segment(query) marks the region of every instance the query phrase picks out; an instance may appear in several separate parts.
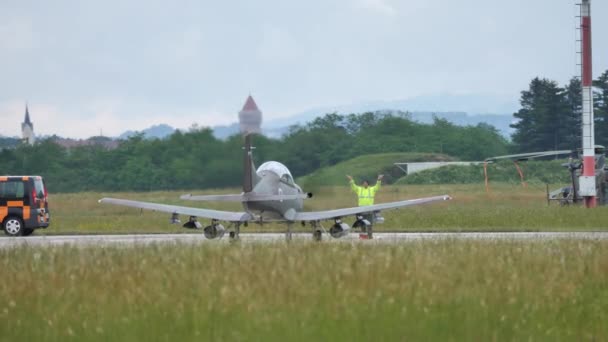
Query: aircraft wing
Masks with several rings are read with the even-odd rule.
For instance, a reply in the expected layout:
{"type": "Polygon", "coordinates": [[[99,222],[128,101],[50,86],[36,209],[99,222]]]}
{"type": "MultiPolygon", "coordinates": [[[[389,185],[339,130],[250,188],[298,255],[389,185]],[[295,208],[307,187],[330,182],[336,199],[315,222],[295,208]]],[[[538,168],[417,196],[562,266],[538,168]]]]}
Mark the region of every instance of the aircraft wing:
{"type": "Polygon", "coordinates": [[[305,199],[310,198],[313,194],[296,194],[290,195],[266,194],[249,193],[245,194],[239,194],[217,195],[198,195],[186,194],[179,197],[183,200],[202,201],[234,202],[244,202],[267,201],[279,201],[301,199],[305,199]]]}
{"type": "Polygon", "coordinates": [[[216,195],[199,195],[185,194],[179,197],[183,200],[202,201],[207,201],[238,202],[243,202],[245,197],[241,194],[216,195]]]}
{"type": "Polygon", "coordinates": [[[293,221],[311,221],[326,220],[359,214],[372,212],[418,205],[440,201],[444,201],[452,199],[449,195],[442,195],[440,196],[428,197],[424,198],[379,204],[368,206],[357,207],[315,212],[299,212],[295,214],[293,221]]]}
{"type": "Polygon", "coordinates": [[[233,222],[241,222],[253,220],[253,216],[246,212],[232,212],[188,207],[137,201],[111,198],[101,198],[98,203],[104,203],[150,210],[155,211],[165,212],[205,218],[233,222]]]}

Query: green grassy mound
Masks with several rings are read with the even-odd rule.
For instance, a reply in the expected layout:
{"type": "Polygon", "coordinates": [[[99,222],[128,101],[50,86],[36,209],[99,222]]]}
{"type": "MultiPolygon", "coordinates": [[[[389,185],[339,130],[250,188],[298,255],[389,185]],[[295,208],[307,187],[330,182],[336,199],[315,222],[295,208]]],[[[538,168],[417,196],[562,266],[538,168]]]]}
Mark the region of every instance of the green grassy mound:
{"type": "MultiPolygon", "coordinates": [[[[484,174],[483,165],[460,166],[456,165],[449,165],[440,168],[423,171],[402,177],[396,181],[396,184],[471,184],[484,182],[484,174]]],[[[525,181],[529,183],[543,184],[568,183],[571,178],[566,168],[560,165],[566,160],[553,160],[551,161],[533,161],[523,162],[519,164],[523,172],[525,181]]],[[[489,182],[493,182],[512,183],[510,184],[520,183],[520,177],[516,168],[512,162],[502,162],[498,163],[487,164],[489,182]]]]}
{"type": "Polygon", "coordinates": [[[334,185],[343,185],[347,183],[346,175],[351,175],[359,182],[364,179],[368,179],[372,182],[375,180],[378,174],[384,174],[385,178],[384,183],[391,184],[403,175],[403,171],[394,166],[394,162],[416,162],[439,161],[454,161],[454,158],[443,154],[423,153],[386,153],[382,154],[363,155],[337,164],[330,167],[320,169],[308,175],[298,179],[298,183],[308,188],[321,186],[334,185]]]}

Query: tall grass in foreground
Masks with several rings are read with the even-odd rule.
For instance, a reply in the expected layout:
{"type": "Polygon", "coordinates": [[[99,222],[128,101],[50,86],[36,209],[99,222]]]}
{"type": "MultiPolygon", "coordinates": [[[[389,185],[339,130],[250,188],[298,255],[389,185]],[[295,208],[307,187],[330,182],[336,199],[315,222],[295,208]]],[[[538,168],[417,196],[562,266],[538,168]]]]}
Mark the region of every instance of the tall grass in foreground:
{"type": "Polygon", "coordinates": [[[2,281],[0,285],[0,341],[107,341],[294,340],[499,340],[596,340],[608,337],[608,241],[500,242],[450,241],[433,242],[427,241],[398,245],[301,243],[212,245],[159,245],[143,247],[83,248],[58,247],[38,249],[23,247],[0,250],[2,281]]]}

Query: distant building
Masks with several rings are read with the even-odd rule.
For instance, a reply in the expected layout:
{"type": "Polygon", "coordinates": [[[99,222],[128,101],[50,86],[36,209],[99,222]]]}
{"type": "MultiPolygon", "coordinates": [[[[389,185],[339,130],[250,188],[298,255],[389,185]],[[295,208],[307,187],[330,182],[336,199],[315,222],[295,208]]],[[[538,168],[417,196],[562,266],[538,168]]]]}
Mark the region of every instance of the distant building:
{"type": "Polygon", "coordinates": [[[239,122],[240,132],[244,134],[247,133],[254,133],[261,134],[262,112],[258,109],[257,105],[251,95],[249,95],[242,109],[239,113],[239,122]]]}
{"type": "Polygon", "coordinates": [[[28,107],[26,103],[25,114],[25,119],[21,126],[22,130],[22,140],[26,143],[33,145],[35,142],[35,136],[33,127],[33,123],[31,122],[28,107]]]}

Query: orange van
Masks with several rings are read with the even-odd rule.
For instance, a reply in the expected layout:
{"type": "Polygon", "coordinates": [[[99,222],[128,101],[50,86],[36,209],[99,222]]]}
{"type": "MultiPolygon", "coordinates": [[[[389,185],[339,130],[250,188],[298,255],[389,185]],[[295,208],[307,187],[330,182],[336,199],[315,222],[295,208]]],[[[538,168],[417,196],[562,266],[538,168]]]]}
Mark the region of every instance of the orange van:
{"type": "Polygon", "coordinates": [[[10,236],[28,236],[32,234],[35,229],[48,227],[50,222],[50,215],[48,205],[48,193],[44,184],[42,176],[0,176],[0,221],[6,234],[10,236]]]}

